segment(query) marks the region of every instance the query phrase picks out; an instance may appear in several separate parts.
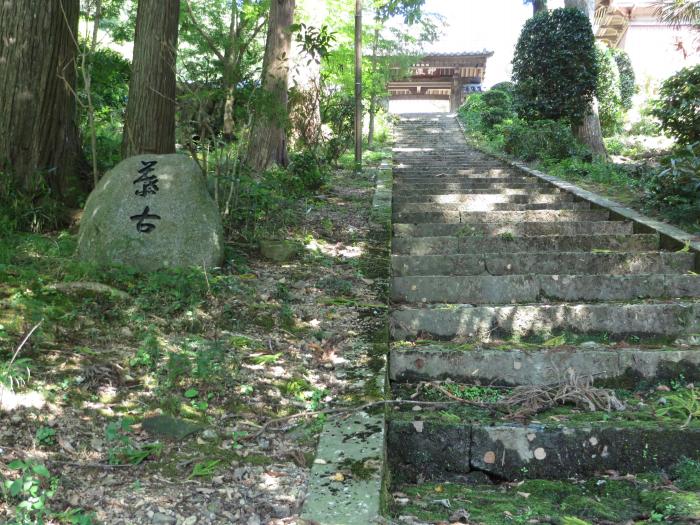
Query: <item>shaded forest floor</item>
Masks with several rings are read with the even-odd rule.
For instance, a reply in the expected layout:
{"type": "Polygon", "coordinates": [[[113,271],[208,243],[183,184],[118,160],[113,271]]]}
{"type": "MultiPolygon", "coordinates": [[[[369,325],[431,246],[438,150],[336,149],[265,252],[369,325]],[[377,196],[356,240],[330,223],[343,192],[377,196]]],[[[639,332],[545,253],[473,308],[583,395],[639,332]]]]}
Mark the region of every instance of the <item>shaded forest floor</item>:
{"type": "MultiPolygon", "coordinates": [[[[46,507],[31,510],[32,515],[46,514],[48,523],[83,523],[136,524],[293,523],[303,500],[307,478],[323,416],[290,420],[259,432],[262,425],[273,419],[354,401],[349,379],[341,371],[356,341],[376,339],[384,309],[387,284],[367,248],[369,216],[374,187],[370,169],[362,177],[339,169],[322,195],[299,206],[287,235],[304,243],[303,255],[289,263],[271,264],[249,246],[229,246],[225,268],[210,273],[199,269],[138,274],[122,268],[100,270],[75,261],[76,235],[65,232],[54,235],[20,235],[0,240],[0,378],[6,384],[0,391],[0,479],[23,481],[0,493],[0,522],[10,521],[22,502],[47,495],[46,507]],[[62,285],[72,282],[105,284],[112,290],[71,289],[62,285]],[[14,359],[10,359],[26,335],[38,325],[14,359]]],[[[367,392],[364,400],[382,393],[367,392]]]]}

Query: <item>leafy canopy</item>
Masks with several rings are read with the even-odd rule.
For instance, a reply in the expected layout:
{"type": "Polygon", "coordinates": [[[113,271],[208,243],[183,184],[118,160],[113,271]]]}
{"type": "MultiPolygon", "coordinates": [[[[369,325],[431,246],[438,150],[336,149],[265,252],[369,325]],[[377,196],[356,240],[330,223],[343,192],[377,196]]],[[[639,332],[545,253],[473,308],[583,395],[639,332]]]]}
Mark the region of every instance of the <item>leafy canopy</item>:
{"type": "Polygon", "coordinates": [[[590,109],[596,90],[598,68],[593,31],[587,16],[577,9],[567,8],[541,12],[527,21],[518,42],[513,62],[513,78],[516,84],[515,103],[518,114],[527,120],[554,119],[567,119],[576,124],[580,123],[590,109]]]}

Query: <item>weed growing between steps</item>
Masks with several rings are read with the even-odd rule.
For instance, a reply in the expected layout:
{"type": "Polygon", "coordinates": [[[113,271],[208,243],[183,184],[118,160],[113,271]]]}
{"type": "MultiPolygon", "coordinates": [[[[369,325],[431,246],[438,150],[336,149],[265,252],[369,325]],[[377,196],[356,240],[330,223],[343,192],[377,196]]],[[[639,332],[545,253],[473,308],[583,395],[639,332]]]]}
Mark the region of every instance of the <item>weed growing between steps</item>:
{"type": "MultiPolygon", "coordinates": [[[[595,396],[608,395],[612,400],[609,409],[602,404],[595,406],[590,402],[591,394],[582,389],[579,395],[563,396],[556,386],[548,387],[551,392],[551,404],[536,397],[543,387],[521,387],[513,388],[460,384],[456,383],[394,384],[393,391],[395,399],[409,399],[425,401],[446,402],[446,406],[426,407],[418,412],[410,409],[397,408],[390,412],[391,419],[432,421],[449,425],[474,423],[487,424],[514,422],[526,424],[533,423],[549,426],[583,427],[593,425],[604,427],[627,428],[700,428],[700,390],[693,384],[687,384],[682,376],[677,380],[644,388],[641,384],[636,390],[615,389],[611,390],[595,388],[595,396]],[[526,412],[521,408],[529,404],[531,409],[526,412]]],[[[576,387],[570,387],[566,389],[576,395],[576,387]]]]}
{"type": "MultiPolygon", "coordinates": [[[[226,267],[211,272],[195,269],[139,274],[126,268],[97,269],[74,260],[75,236],[66,232],[53,235],[18,235],[0,239],[0,459],[0,481],[13,482],[26,474],[11,461],[28,461],[48,469],[50,477],[25,469],[43,488],[58,487],[46,504],[53,519],[63,523],[92,523],[71,521],[66,513],[94,514],[100,523],[151,523],[154,513],[168,514],[181,521],[192,516],[215,523],[273,522],[294,516],[305,493],[306,479],[324,417],[302,418],[285,424],[250,439],[270,419],[341,405],[358,405],[384,396],[375,381],[382,337],[386,341],[385,315],[386,277],[379,259],[364,251],[371,243],[368,224],[374,185],[372,178],[338,170],[322,197],[306,204],[285,234],[306,244],[303,256],[282,266],[264,261],[250,245],[229,245],[226,267]],[[155,414],[177,418],[177,438],[166,438],[151,432],[143,422],[155,414]],[[68,292],[52,285],[75,282],[104,284],[102,291],[86,288],[68,292]],[[22,338],[43,318],[42,323],[13,362],[11,357],[22,338]]],[[[0,523],[12,522],[22,494],[0,490],[0,523]]]]}
{"type": "Polygon", "coordinates": [[[560,525],[582,525],[632,523],[637,525],[656,523],[676,524],[696,522],[700,517],[700,501],[698,479],[700,475],[700,463],[682,458],[677,465],[667,473],[655,473],[625,476],[618,473],[610,473],[582,482],[536,480],[492,485],[464,485],[447,483],[439,484],[429,483],[399,486],[393,492],[392,516],[402,518],[402,523],[440,523],[448,521],[489,525],[541,523],[560,525]],[[449,518],[462,515],[461,521],[449,518]]]}

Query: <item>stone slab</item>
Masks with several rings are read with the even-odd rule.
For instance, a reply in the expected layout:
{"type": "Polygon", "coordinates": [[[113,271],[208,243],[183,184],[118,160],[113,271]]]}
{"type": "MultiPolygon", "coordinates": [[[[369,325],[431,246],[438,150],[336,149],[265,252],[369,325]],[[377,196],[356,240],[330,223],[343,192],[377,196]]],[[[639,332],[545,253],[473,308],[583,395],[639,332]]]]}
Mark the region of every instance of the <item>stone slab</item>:
{"type": "Polygon", "coordinates": [[[427,237],[476,235],[491,236],[510,234],[516,237],[551,235],[628,235],[633,233],[633,223],[626,221],[598,221],[570,222],[561,221],[557,222],[487,223],[478,223],[470,224],[468,231],[460,224],[426,223],[421,224],[393,223],[393,232],[395,237],[427,237]]]}
{"type": "Polygon", "coordinates": [[[696,457],[700,446],[700,430],[674,427],[637,426],[619,428],[598,424],[587,427],[556,427],[534,424],[526,425],[497,423],[493,425],[423,422],[417,417],[415,421],[390,420],[387,433],[390,466],[397,481],[404,482],[457,480],[474,471],[486,473],[496,479],[511,481],[526,479],[552,479],[583,478],[614,469],[622,475],[659,470],[673,466],[681,456],[696,457]]]}
{"type": "Polygon", "coordinates": [[[437,276],[421,276],[393,277],[391,291],[391,300],[400,303],[428,303],[517,304],[541,302],[607,301],[631,301],[641,299],[659,299],[690,298],[700,296],[700,275],[663,274],[601,275],[544,275],[523,274],[519,275],[437,276]]]}
{"type": "Polygon", "coordinates": [[[632,335],[643,337],[676,337],[700,332],[700,304],[693,302],[677,302],[673,303],[654,303],[620,304],[616,303],[500,306],[493,307],[462,305],[451,305],[446,307],[396,308],[390,313],[390,329],[393,340],[414,339],[419,336],[434,339],[447,340],[455,338],[471,341],[487,341],[494,335],[539,335],[562,331],[597,334],[607,333],[612,339],[632,335]]]}
{"type": "Polygon", "coordinates": [[[320,438],[315,461],[312,468],[308,490],[309,494],[304,504],[301,516],[305,523],[317,525],[363,525],[381,522],[381,499],[383,479],[384,451],[384,416],[361,412],[349,417],[335,417],[326,422],[320,438]],[[354,471],[361,470],[364,475],[353,477],[352,470],[355,465],[354,471]]]}
{"type": "Polygon", "coordinates": [[[635,348],[615,349],[598,345],[578,347],[500,350],[478,349],[466,350],[431,345],[412,347],[395,347],[390,352],[390,380],[401,382],[438,381],[448,380],[470,384],[492,384],[504,386],[533,385],[545,385],[566,381],[572,372],[578,377],[591,377],[598,383],[626,385],[628,381],[644,380],[654,382],[669,381],[683,375],[688,382],[700,381],[700,349],[683,350],[635,348]]]}
{"type": "Polygon", "coordinates": [[[517,252],[498,254],[453,254],[412,256],[408,255],[392,255],[393,276],[400,277],[415,275],[427,276],[504,275],[535,274],[544,275],[553,275],[565,272],[578,275],[596,274],[623,275],[651,273],[667,274],[686,273],[694,268],[694,254],[674,252],[621,252],[611,253],[565,252],[554,253],[540,252],[530,253],[517,252]]]}
{"type": "Polygon", "coordinates": [[[392,242],[393,253],[399,255],[479,254],[545,253],[564,252],[592,252],[596,251],[627,252],[654,251],[659,249],[659,237],[654,234],[620,235],[599,235],[511,237],[506,233],[497,237],[469,236],[471,225],[463,225],[462,231],[466,234],[462,237],[395,237],[392,242]]]}

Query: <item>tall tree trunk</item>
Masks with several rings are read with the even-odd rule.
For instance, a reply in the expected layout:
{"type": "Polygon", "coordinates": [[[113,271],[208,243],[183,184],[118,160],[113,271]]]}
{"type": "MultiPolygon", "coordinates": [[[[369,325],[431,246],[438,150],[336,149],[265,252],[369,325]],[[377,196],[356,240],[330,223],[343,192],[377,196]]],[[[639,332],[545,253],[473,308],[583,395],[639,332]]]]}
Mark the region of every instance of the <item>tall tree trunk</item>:
{"type": "MultiPolygon", "coordinates": [[[[594,155],[599,156],[607,156],[607,154],[602,136],[602,131],[598,111],[598,106],[597,101],[594,101],[581,125],[575,126],[573,130],[577,138],[584,144],[590,148],[594,155]]],[[[585,13],[593,25],[596,0],[565,0],[565,7],[578,9],[585,13]]]]}
{"type": "Polygon", "coordinates": [[[132,69],[124,129],[122,152],[124,157],[145,153],[163,154],[175,152],[176,76],[175,66],[180,8],[180,0],[139,0],[138,5],[132,69]]]}
{"type": "MultiPolygon", "coordinates": [[[[376,94],[373,86],[371,95],[370,96],[370,102],[368,111],[369,115],[368,140],[368,149],[372,149],[374,140],[375,126],[375,121],[377,109],[377,94],[376,94]]],[[[374,39],[372,47],[371,70],[372,78],[376,74],[379,36],[379,29],[377,26],[374,33],[374,39]]]]}
{"type": "Polygon", "coordinates": [[[293,22],[295,0],[271,0],[266,46],[263,64],[263,88],[267,96],[263,102],[267,107],[258,108],[253,124],[246,162],[255,173],[261,173],[274,164],[286,167],[289,163],[287,147],[286,124],[287,117],[289,61],[291,46],[291,33],[289,29],[293,22]]]}
{"type": "Polygon", "coordinates": [[[539,12],[546,11],[547,9],[547,0],[532,0],[533,8],[533,16],[538,14],[539,12]]]}
{"type": "Polygon", "coordinates": [[[241,22],[239,18],[239,14],[237,2],[233,0],[231,11],[231,18],[227,43],[225,50],[223,82],[226,95],[225,99],[223,123],[223,135],[225,140],[229,141],[233,140],[235,122],[233,114],[235,99],[235,91],[239,58],[239,29],[241,22]]]}
{"type": "Polygon", "coordinates": [[[35,193],[45,184],[66,204],[75,205],[79,194],[85,192],[89,186],[82,178],[84,168],[76,121],[75,81],[79,0],[7,0],[0,3],[0,171],[11,177],[15,187],[29,194],[35,193]]]}
{"type": "Polygon", "coordinates": [[[354,44],[355,54],[355,113],[354,118],[355,122],[355,172],[359,174],[362,170],[362,132],[363,128],[362,121],[363,114],[362,93],[362,16],[363,3],[362,0],[355,0],[355,40],[354,44]]]}

